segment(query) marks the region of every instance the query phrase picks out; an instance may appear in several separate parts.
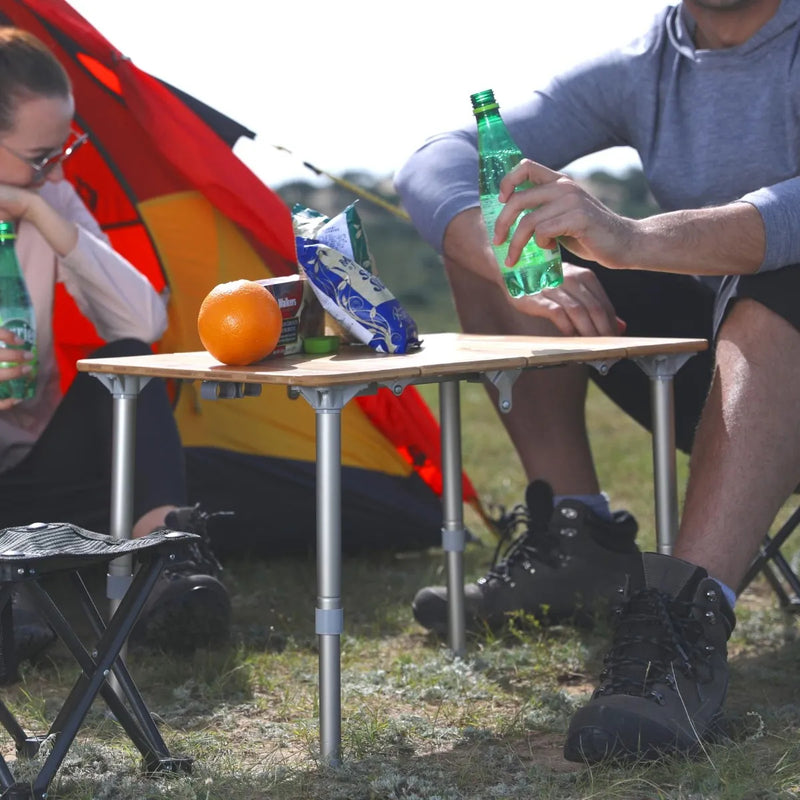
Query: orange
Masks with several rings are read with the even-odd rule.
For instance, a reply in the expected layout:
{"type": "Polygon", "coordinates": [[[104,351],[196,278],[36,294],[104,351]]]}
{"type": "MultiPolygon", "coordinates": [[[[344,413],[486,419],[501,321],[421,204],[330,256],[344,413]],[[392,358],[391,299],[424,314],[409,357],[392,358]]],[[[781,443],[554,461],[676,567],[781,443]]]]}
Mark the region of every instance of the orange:
{"type": "Polygon", "coordinates": [[[212,356],[222,363],[233,365],[246,365],[263,359],[273,351],[280,337],[282,325],[282,314],[276,299],[266,287],[254,281],[238,280],[216,285],[207,295],[200,306],[197,322],[198,332],[203,345],[212,356]]]}

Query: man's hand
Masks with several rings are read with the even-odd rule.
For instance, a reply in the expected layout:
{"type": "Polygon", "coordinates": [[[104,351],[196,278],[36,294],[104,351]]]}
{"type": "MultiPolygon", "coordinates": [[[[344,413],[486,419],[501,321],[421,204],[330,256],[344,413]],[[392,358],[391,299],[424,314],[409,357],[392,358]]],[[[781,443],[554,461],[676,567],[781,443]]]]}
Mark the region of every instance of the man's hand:
{"type": "Polygon", "coordinates": [[[564,335],[597,336],[613,336],[621,334],[625,329],[625,323],[617,317],[614,309],[605,291],[594,273],[586,268],[563,263],[564,282],[558,287],[546,289],[536,294],[519,297],[511,301],[516,309],[528,315],[546,318],[564,335]]]}
{"type": "MultiPolygon", "coordinates": [[[[595,274],[591,270],[564,263],[564,282],[560,287],[547,289],[537,294],[512,299],[506,290],[478,208],[472,208],[458,214],[451,222],[445,234],[444,248],[445,262],[453,273],[463,270],[471,272],[495,287],[498,296],[503,298],[509,313],[517,313],[547,321],[564,335],[606,336],[617,335],[623,332],[625,325],[616,315],[611,303],[595,274]]],[[[547,332],[543,325],[541,333],[547,332]]]]}
{"type": "Polygon", "coordinates": [[[536,242],[541,248],[553,249],[558,246],[557,239],[574,254],[611,267],[624,267],[630,264],[629,257],[636,221],[619,216],[606,207],[569,177],[524,158],[501,182],[499,198],[505,205],[497,220],[493,242],[498,245],[506,240],[511,225],[522,214],[517,229],[509,243],[507,266],[513,266],[517,261],[525,244],[535,235],[536,242]],[[522,189],[516,189],[527,182],[535,185],[522,189]]]}
{"type": "MultiPolygon", "coordinates": [[[[7,329],[0,327],[0,341],[4,346],[0,348],[0,363],[8,364],[12,366],[0,366],[0,383],[21,377],[31,372],[32,367],[29,362],[33,357],[32,353],[25,349],[19,349],[24,341],[7,329]]],[[[7,410],[21,401],[17,398],[0,399],[0,411],[7,410]]]]}

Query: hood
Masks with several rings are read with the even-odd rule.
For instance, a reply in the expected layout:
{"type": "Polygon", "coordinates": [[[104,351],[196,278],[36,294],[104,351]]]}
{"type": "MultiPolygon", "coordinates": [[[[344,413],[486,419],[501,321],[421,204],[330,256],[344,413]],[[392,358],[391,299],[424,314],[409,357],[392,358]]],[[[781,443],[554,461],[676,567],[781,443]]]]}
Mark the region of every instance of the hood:
{"type": "Polygon", "coordinates": [[[671,44],[682,55],[694,61],[732,57],[739,58],[762,50],[769,47],[771,42],[789,28],[796,26],[800,21],[800,0],[783,0],[774,16],[747,41],[735,47],[718,50],[696,50],[693,41],[693,36],[696,25],[694,20],[682,3],[669,9],[666,20],[667,31],[671,44]]]}

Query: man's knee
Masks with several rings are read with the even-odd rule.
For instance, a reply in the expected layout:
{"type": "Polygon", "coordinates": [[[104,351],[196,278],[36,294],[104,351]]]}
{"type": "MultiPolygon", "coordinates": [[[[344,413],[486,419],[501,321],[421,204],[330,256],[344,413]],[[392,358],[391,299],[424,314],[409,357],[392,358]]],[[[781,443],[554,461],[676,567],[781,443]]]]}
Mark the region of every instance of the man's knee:
{"type": "Polygon", "coordinates": [[[717,342],[731,341],[748,342],[753,346],[773,350],[780,341],[800,343],[800,331],[791,320],[786,319],[778,310],[774,310],[758,300],[748,297],[739,297],[732,303],[719,328],[717,335],[717,342]]]}
{"type": "Polygon", "coordinates": [[[445,268],[451,288],[454,303],[462,329],[467,333],[518,335],[555,335],[555,329],[547,320],[527,315],[515,310],[504,286],[479,275],[468,269],[445,259],[445,268]]]}

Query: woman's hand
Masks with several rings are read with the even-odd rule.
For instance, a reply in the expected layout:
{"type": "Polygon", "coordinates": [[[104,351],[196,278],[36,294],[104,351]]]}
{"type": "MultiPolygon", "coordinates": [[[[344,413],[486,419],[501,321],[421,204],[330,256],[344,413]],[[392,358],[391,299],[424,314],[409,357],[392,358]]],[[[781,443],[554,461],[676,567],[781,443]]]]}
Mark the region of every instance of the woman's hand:
{"type": "Polygon", "coordinates": [[[76,225],[63,217],[36,191],[7,184],[0,183],[0,219],[26,220],[33,224],[58,255],[65,256],[75,247],[78,239],[78,230],[76,225]]]}
{"type": "Polygon", "coordinates": [[[8,219],[17,221],[27,216],[35,199],[38,196],[36,192],[26,188],[0,183],[0,219],[8,219]]]}
{"type": "Polygon", "coordinates": [[[525,244],[533,237],[541,248],[552,249],[558,247],[558,241],[575,254],[610,267],[629,267],[629,256],[637,222],[614,213],[570,178],[525,158],[501,181],[499,197],[504,206],[497,220],[494,235],[494,245],[506,241],[511,224],[519,217],[519,224],[509,243],[507,266],[513,266],[517,261],[525,244]],[[535,185],[522,189],[516,189],[527,182],[535,185]]]}
{"type": "MultiPolygon", "coordinates": [[[[12,332],[6,328],[0,327],[0,342],[3,346],[0,349],[0,383],[21,377],[31,372],[32,367],[29,362],[33,359],[33,352],[20,347],[24,342],[12,332]]],[[[15,398],[0,399],[0,411],[8,409],[19,403],[21,399],[15,398]]]]}

